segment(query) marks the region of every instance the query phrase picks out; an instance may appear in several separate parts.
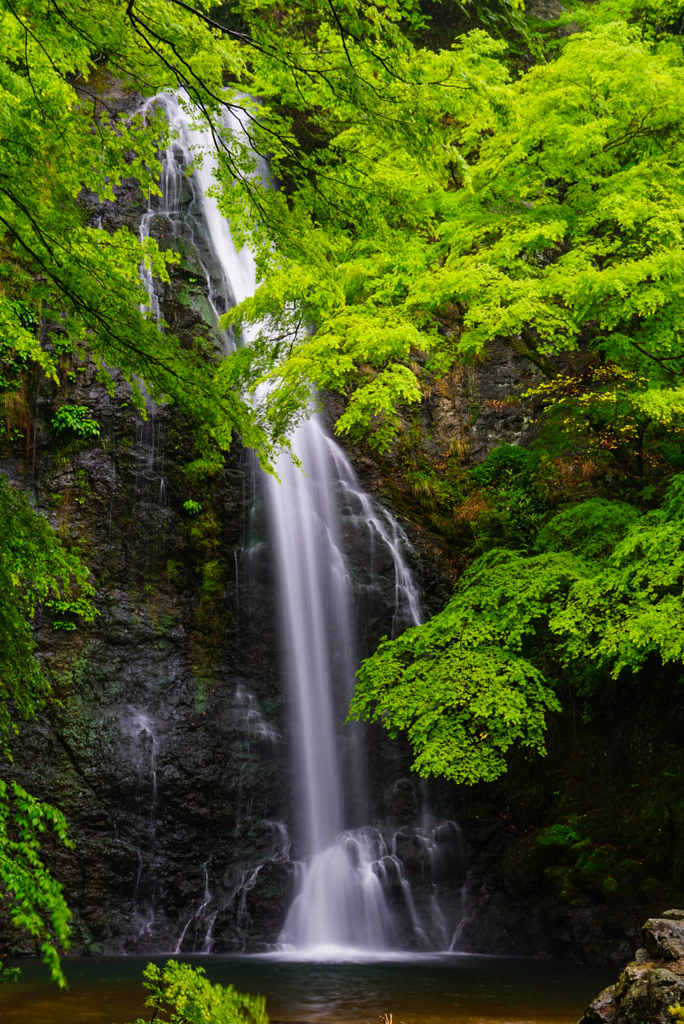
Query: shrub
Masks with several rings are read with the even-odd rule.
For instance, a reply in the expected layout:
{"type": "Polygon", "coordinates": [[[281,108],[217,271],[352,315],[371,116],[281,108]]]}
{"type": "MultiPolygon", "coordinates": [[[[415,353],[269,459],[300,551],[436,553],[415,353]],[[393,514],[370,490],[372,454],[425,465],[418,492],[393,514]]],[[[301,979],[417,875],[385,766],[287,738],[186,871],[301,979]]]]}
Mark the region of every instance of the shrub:
{"type": "MultiPolygon", "coordinates": [[[[150,962],[143,973],[144,985],[151,992],[144,1005],[153,1008],[153,1020],[166,1021],[170,1024],[268,1024],[264,997],[246,995],[238,992],[231,986],[226,987],[212,983],[206,978],[204,969],[171,960],[162,968],[150,962]]],[[[140,1018],[134,1024],[148,1024],[140,1018]]]]}
{"type": "Polygon", "coordinates": [[[99,423],[89,417],[87,407],[67,404],[60,407],[57,411],[51,422],[53,430],[59,435],[70,433],[82,438],[88,438],[99,436],[100,432],[99,423]]]}

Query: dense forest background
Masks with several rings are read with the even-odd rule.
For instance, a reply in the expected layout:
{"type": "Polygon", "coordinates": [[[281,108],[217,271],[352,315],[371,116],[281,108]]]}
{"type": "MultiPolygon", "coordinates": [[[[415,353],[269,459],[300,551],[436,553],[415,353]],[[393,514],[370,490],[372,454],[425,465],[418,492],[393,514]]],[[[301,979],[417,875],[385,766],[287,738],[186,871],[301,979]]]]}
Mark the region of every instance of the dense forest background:
{"type": "MultiPolygon", "coordinates": [[[[57,506],[50,522],[33,506],[37,442],[65,464],[109,440],[85,398],[84,381],[114,396],[124,383],[132,410],[145,419],[149,401],[179,409],[185,430],[173,499],[191,540],[207,633],[219,603],[224,571],[213,495],[237,445],[253,449],[267,470],[299,420],[320,404],[379,497],[401,514],[417,546],[436,561],[454,593],[445,604],[443,581],[428,598],[435,614],[423,625],[385,642],[362,666],[351,714],[407,736],[419,775],[441,777],[475,838],[480,817],[499,820],[491,868],[502,886],[528,900],[539,890],[554,907],[602,905],[606,937],[622,936],[624,911],[684,896],[684,802],[680,734],[682,725],[684,462],[684,61],[681,4],[622,0],[525,10],[516,3],[415,3],[187,4],[178,0],[111,3],[0,2],[0,382],[4,406],[3,454],[19,488],[0,477],[0,723],[5,741],[50,698],[53,682],[36,653],[35,617],[77,649],[103,608],[87,534],[57,506]],[[237,238],[255,251],[260,282],[256,295],[224,313],[220,328],[251,340],[227,356],[206,323],[187,331],[150,317],[139,269],[194,291],[183,253],[106,216],[123,191],[154,195],[169,128],[149,98],[177,89],[218,146],[215,195],[237,238]]],[[[40,859],[45,828],[65,841],[68,824],[51,802],[13,781],[8,761],[0,785],[0,879],[13,922],[33,935],[60,978],[57,950],[69,942],[69,913],[62,889],[40,859]]],[[[85,507],[93,497],[86,468],[69,483],[72,502],[85,507]]]]}

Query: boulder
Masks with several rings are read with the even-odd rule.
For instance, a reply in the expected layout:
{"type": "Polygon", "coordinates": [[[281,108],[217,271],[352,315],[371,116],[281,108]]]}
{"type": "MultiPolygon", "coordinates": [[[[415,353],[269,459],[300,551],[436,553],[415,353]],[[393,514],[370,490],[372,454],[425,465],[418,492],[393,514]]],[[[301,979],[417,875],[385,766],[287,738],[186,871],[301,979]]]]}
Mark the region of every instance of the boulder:
{"type": "Polygon", "coordinates": [[[638,950],[634,959],[620,974],[615,985],[603,990],[587,1009],[580,1024],[674,1024],[671,1007],[684,1002],[684,911],[669,910],[659,918],[649,919],[643,927],[644,948],[638,950]]]}
{"type": "Polygon", "coordinates": [[[641,980],[642,976],[652,969],[656,966],[652,960],[642,960],[631,962],[619,976],[616,984],[614,987],[616,1000],[620,1002],[627,992],[633,985],[641,980]]]}
{"type": "Polygon", "coordinates": [[[627,1024],[672,1024],[673,1018],[668,1009],[684,998],[684,981],[666,968],[656,968],[648,970],[641,974],[625,993],[619,1004],[619,1019],[627,1024]]]}
{"type": "Polygon", "coordinates": [[[614,1019],[616,1014],[615,991],[614,985],[604,989],[594,1001],[590,1004],[585,1013],[580,1024],[610,1024],[614,1019]]]}
{"type": "MultiPolygon", "coordinates": [[[[649,955],[655,960],[676,960],[684,956],[684,918],[675,918],[671,917],[649,919],[645,924],[642,930],[644,945],[649,955]]],[[[673,915],[676,911],[669,911],[668,914],[673,915]]]]}

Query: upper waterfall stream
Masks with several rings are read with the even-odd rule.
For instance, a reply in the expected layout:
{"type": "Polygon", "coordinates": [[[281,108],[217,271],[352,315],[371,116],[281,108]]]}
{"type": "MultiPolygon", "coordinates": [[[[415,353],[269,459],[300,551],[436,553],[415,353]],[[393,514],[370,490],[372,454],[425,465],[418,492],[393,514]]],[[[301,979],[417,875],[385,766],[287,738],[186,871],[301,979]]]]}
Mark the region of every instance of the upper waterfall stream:
{"type": "MultiPolygon", "coordinates": [[[[303,466],[298,468],[287,453],[280,456],[275,467],[279,479],[262,473],[259,485],[267,507],[270,541],[274,555],[285,674],[292,704],[290,738],[301,806],[295,809],[297,851],[296,892],[280,937],[280,950],[311,957],[386,951],[399,945],[383,886],[389,879],[403,898],[417,948],[450,948],[454,937],[437,904],[431,907],[430,939],[416,912],[395,842],[368,825],[363,744],[358,728],[344,725],[360,658],[355,637],[355,592],[342,541],[342,526],[363,535],[371,563],[378,548],[394,572],[394,632],[420,622],[420,598],[404,557],[409,543],[396,521],[364,492],[345,453],[327,434],[319,417],[314,416],[295,430],[291,443],[303,466]]],[[[206,294],[215,318],[253,292],[256,286],[254,258],[247,247],[237,252],[227,223],[207,190],[214,180],[213,140],[209,132],[198,129],[176,97],[163,96],[154,101],[162,104],[176,135],[163,157],[162,200],[151,204],[141,223],[141,235],[148,235],[155,217],[168,220],[177,239],[193,247],[206,276],[206,294]],[[203,154],[201,166],[192,165],[195,154],[203,154]]],[[[429,827],[420,834],[431,864],[438,855],[434,830],[429,827]]],[[[159,317],[159,301],[152,276],[143,271],[152,314],[159,317]]],[[[203,948],[210,950],[211,924],[203,948]]],[[[227,350],[235,340],[224,334],[227,350]]],[[[210,899],[208,886],[201,910],[210,899]]]]}

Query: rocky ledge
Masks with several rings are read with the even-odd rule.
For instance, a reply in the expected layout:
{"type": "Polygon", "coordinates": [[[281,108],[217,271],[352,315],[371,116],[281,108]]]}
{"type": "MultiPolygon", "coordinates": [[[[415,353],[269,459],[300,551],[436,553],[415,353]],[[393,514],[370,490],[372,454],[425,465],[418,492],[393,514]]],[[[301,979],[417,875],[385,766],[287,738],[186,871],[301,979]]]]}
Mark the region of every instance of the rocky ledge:
{"type": "Polygon", "coordinates": [[[684,1000],[684,910],[667,910],[658,918],[649,919],[642,928],[643,947],[637,950],[635,958],[619,975],[616,984],[604,989],[586,1010],[580,1024],[674,1024],[678,1021],[684,1021],[684,1009],[680,1008],[684,1000]]]}

